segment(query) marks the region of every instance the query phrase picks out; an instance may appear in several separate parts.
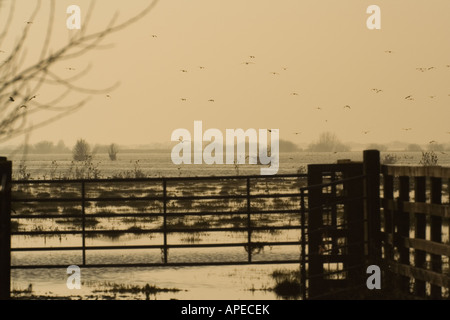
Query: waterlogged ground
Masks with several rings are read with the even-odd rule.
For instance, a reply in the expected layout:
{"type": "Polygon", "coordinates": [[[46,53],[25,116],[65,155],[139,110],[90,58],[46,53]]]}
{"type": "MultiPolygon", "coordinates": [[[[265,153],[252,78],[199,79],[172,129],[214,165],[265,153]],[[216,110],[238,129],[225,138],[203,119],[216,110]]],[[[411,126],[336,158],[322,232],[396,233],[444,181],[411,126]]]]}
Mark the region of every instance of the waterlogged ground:
{"type": "MultiPolygon", "coordinates": [[[[170,267],[140,268],[83,268],[82,273],[82,290],[68,290],[66,284],[67,275],[65,269],[51,269],[13,270],[12,282],[16,297],[33,298],[108,299],[276,299],[281,297],[275,290],[277,280],[270,275],[281,270],[294,271],[300,267],[297,263],[292,265],[193,267],[176,268],[170,267]]],[[[86,198],[104,197],[107,201],[86,201],[86,230],[92,232],[86,239],[86,246],[163,245],[162,233],[135,234],[136,231],[154,230],[163,227],[163,217],[156,215],[162,212],[161,202],[154,200],[139,201],[115,200],[130,197],[162,197],[161,183],[132,183],[115,184],[86,184],[86,198]],[[111,214],[111,217],[92,217],[97,214],[111,214]],[[140,217],[140,213],[151,216],[140,217]],[[126,216],[115,217],[119,213],[126,216]]],[[[44,184],[40,185],[26,184],[14,185],[14,193],[16,201],[13,205],[13,216],[30,215],[34,218],[13,219],[15,232],[36,232],[81,230],[81,208],[79,199],[81,195],[79,184],[44,184]],[[20,199],[34,198],[43,199],[60,198],[73,198],[74,202],[20,202],[20,199]],[[42,214],[56,215],[56,218],[38,218],[42,214]]],[[[172,200],[167,205],[167,228],[238,228],[247,226],[247,214],[231,215],[233,211],[246,209],[246,199],[218,199],[214,200],[172,200]],[[171,212],[182,213],[202,212],[212,212],[207,216],[170,216],[171,212]],[[216,212],[231,212],[224,215],[215,215],[216,212]]],[[[246,194],[246,180],[200,181],[190,183],[168,182],[167,196],[217,195],[230,196],[246,194]]],[[[169,249],[168,262],[205,262],[246,261],[249,249],[244,246],[225,248],[169,249]]],[[[121,249],[117,250],[87,250],[86,258],[87,264],[130,263],[162,263],[161,249],[121,249]]],[[[81,250],[63,251],[13,252],[12,265],[78,265],[82,263],[81,250]]],[[[170,233],[167,237],[168,244],[243,243],[247,241],[247,232],[201,232],[170,233]]],[[[19,234],[12,237],[13,248],[36,247],[67,247],[82,246],[81,235],[28,235],[19,234]]],[[[252,194],[296,193],[305,180],[294,177],[286,180],[274,179],[262,179],[251,183],[252,194]]],[[[300,250],[298,246],[260,246],[253,251],[253,260],[299,260],[300,250]]],[[[297,196],[278,199],[253,199],[252,210],[282,210],[299,208],[299,198],[297,196]]],[[[290,214],[254,215],[252,219],[253,226],[264,226],[299,225],[299,215],[290,214]]],[[[299,230],[277,230],[273,231],[255,231],[252,235],[252,242],[283,241],[299,241],[299,230]]],[[[284,298],[297,298],[298,293],[284,298]]]]}
{"type": "MultiPolygon", "coordinates": [[[[82,288],[78,290],[69,290],[66,285],[67,274],[65,269],[13,270],[12,275],[12,285],[14,289],[24,291],[13,295],[18,298],[54,298],[61,297],[71,299],[154,299],[162,300],[177,299],[208,300],[212,299],[217,300],[248,299],[248,300],[279,299],[284,299],[275,293],[274,288],[278,282],[270,275],[275,271],[298,271],[298,265],[270,266],[240,266],[161,268],[133,268],[119,269],[115,268],[87,269],[82,269],[82,288]],[[146,284],[157,288],[155,293],[146,294],[145,289],[146,284]],[[32,283],[31,293],[26,291],[32,283]],[[137,292],[136,287],[144,290],[137,292]]],[[[299,298],[290,296],[285,298],[299,298]]]]}
{"type": "MultiPolygon", "coordinates": [[[[273,274],[286,273],[290,281],[292,273],[298,271],[299,264],[282,265],[218,266],[213,267],[91,268],[82,269],[82,288],[78,290],[69,290],[66,285],[67,274],[65,269],[12,270],[12,284],[16,298],[123,299],[299,299],[298,288],[294,286],[294,294],[282,296],[276,289],[280,279],[273,274]]],[[[163,243],[162,234],[154,233],[136,235],[131,232],[161,228],[163,217],[88,217],[93,214],[136,213],[148,214],[161,212],[161,203],[157,201],[128,202],[124,201],[90,201],[86,207],[86,231],[101,231],[86,238],[86,246],[128,245],[159,245],[163,243]],[[111,233],[100,233],[106,230],[116,230],[111,233]]],[[[110,162],[106,155],[97,155],[94,161],[96,171],[103,179],[122,173],[132,174],[138,170],[149,177],[168,176],[193,176],[259,174],[259,166],[242,165],[238,166],[174,166],[164,153],[149,154],[122,154],[116,162],[110,162]]],[[[76,217],[68,218],[64,215],[81,215],[81,207],[78,201],[61,203],[14,203],[13,215],[25,214],[36,216],[40,214],[57,214],[57,219],[13,219],[14,231],[60,231],[81,230],[81,218],[76,217]]],[[[45,179],[63,177],[73,178],[74,168],[69,155],[27,155],[26,161],[14,171],[16,178],[28,174],[35,179],[45,179]]],[[[230,248],[170,249],[168,259],[172,262],[245,261],[247,257],[246,247],[230,248]]],[[[87,263],[158,263],[162,261],[161,251],[157,249],[137,249],[133,250],[87,250],[87,263]]],[[[245,182],[201,181],[191,184],[178,184],[168,185],[168,195],[184,196],[199,195],[238,195],[245,191],[245,182]]],[[[362,152],[345,153],[298,153],[281,155],[279,173],[295,173],[308,163],[332,163],[339,159],[362,160],[362,152]]],[[[120,198],[146,196],[161,196],[161,184],[135,184],[110,185],[87,185],[87,196],[92,198],[101,197],[120,198]]],[[[81,251],[13,252],[12,265],[47,264],[77,265],[82,263],[81,251]]],[[[166,221],[171,228],[243,227],[247,222],[247,215],[212,216],[171,217],[166,221]]],[[[245,199],[215,200],[173,201],[168,203],[168,212],[224,212],[245,208],[245,199]]],[[[247,241],[247,232],[198,232],[168,234],[168,244],[217,243],[241,243],[247,241]]],[[[13,247],[48,247],[81,246],[81,235],[35,235],[15,235],[12,239],[13,247]]],[[[38,187],[27,185],[15,187],[15,198],[80,197],[79,185],[42,185],[38,187]]],[[[252,194],[266,194],[296,192],[306,182],[297,178],[282,182],[275,179],[259,180],[252,184],[252,194]]],[[[264,246],[254,251],[253,260],[300,259],[300,246],[264,246]]],[[[291,197],[283,199],[252,199],[252,210],[266,210],[299,209],[299,197],[291,197]]],[[[282,241],[300,241],[300,230],[268,231],[254,232],[251,237],[253,242],[282,241]]],[[[257,226],[299,225],[299,216],[294,214],[276,214],[269,216],[252,216],[252,223],[257,226]]],[[[418,165],[422,153],[395,153],[396,161],[400,164],[418,165]]],[[[445,165],[450,163],[450,155],[439,154],[439,163],[445,165]]],[[[448,241],[446,230],[443,237],[448,241]]]]}

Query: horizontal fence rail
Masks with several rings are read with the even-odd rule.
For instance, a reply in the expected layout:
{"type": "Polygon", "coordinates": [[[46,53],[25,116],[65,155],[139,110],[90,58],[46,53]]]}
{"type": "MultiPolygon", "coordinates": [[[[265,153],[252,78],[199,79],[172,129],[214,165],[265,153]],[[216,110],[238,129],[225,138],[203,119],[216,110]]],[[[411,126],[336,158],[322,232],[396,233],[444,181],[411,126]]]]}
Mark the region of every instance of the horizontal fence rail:
{"type": "MultiPolygon", "coordinates": [[[[306,176],[301,174],[290,175],[260,176],[179,177],[163,178],[88,180],[43,180],[13,181],[12,220],[14,225],[12,236],[17,243],[29,237],[77,237],[78,244],[62,245],[26,246],[16,245],[11,248],[12,254],[39,252],[81,252],[80,267],[171,266],[262,264],[299,263],[299,252],[296,257],[268,259],[254,259],[264,248],[295,247],[300,251],[301,240],[300,231],[304,227],[300,222],[300,188],[306,184],[306,176]],[[114,261],[110,263],[89,262],[88,252],[104,252],[116,250],[133,250],[137,249],[160,250],[161,261],[141,262],[114,261]],[[186,249],[195,256],[197,250],[205,248],[228,249],[245,249],[246,259],[224,261],[212,259],[190,261],[170,260],[170,250],[186,249]],[[108,244],[87,244],[90,240],[105,236],[114,239],[125,236],[158,237],[159,241],[150,239],[149,243],[120,245],[108,244]],[[274,234],[292,231],[297,234],[286,240],[274,237],[264,240],[259,233],[274,234]],[[201,238],[204,233],[215,235],[219,240],[205,243],[201,238]],[[186,243],[171,242],[169,237],[186,235],[186,243]],[[227,236],[240,235],[240,241],[225,241],[221,233],[227,236]],[[109,218],[119,225],[108,228],[98,221],[107,223],[109,218]],[[135,221],[135,226],[124,229],[119,224],[127,225],[123,221],[135,221]]],[[[12,269],[47,268],[68,267],[58,263],[31,264],[13,263],[12,269]]]]}

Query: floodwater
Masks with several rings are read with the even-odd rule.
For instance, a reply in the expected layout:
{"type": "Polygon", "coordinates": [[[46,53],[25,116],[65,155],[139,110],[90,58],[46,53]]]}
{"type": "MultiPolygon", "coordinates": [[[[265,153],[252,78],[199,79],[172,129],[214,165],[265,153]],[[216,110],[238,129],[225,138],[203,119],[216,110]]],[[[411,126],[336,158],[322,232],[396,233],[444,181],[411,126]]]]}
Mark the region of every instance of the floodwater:
{"type": "MultiPolygon", "coordinates": [[[[256,265],[234,266],[128,268],[85,268],[81,269],[82,288],[78,290],[69,290],[66,285],[67,276],[66,269],[48,269],[12,270],[12,289],[25,290],[32,284],[31,294],[36,297],[60,297],[78,299],[227,299],[283,299],[273,291],[276,281],[271,275],[275,271],[298,271],[300,264],[284,264],[282,265],[256,265]],[[113,285],[134,285],[143,287],[147,284],[166,289],[177,289],[178,291],[159,292],[149,296],[142,293],[120,293],[107,291],[113,285]]],[[[165,176],[194,176],[259,174],[259,165],[222,165],[218,166],[196,165],[175,166],[170,161],[170,153],[153,153],[151,154],[119,154],[119,161],[111,162],[106,155],[98,154],[93,161],[102,178],[111,177],[121,172],[132,172],[139,170],[151,177],[165,176]]],[[[71,154],[65,155],[27,155],[23,169],[36,179],[47,179],[67,176],[72,171],[71,154]]],[[[248,253],[241,247],[231,248],[171,249],[169,253],[169,261],[174,262],[237,261],[245,261],[248,253]]],[[[362,152],[342,153],[282,153],[280,157],[280,167],[279,174],[290,173],[297,173],[302,166],[313,163],[334,163],[339,159],[362,160],[362,152]]],[[[87,263],[142,263],[161,262],[161,251],[154,249],[87,251],[87,263]]],[[[77,265],[82,263],[81,251],[44,252],[13,252],[12,265],[43,264],[77,265]]],[[[65,235],[61,237],[48,236],[44,237],[14,236],[12,240],[13,247],[51,247],[81,245],[80,236],[65,235]]],[[[161,235],[134,235],[127,234],[116,237],[99,237],[85,239],[88,246],[119,245],[161,244],[161,235]]],[[[210,233],[204,232],[189,239],[189,235],[177,234],[171,236],[168,243],[188,243],[245,242],[246,233],[210,233]]],[[[300,248],[296,246],[275,246],[266,248],[253,256],[255,260],[300,259],[300,248]]],[[[44,219],[38,222],[20,221],[22,230],[63,230],[71,225],[44,219]]],[[[300,230],[288,230],[272,235],[263,234],[255,235],[261,241],[299,241],[300,230]]],[[[418,165],[421,153],[390,153],[396,155],[398,164],[418,165]]],[[[110,229],[118,224],[116,220],[104,218],[96,221],[95,230],[110,229]]],[[[133,221],[121,222],[122,228],[137,227],[149,228],[149,222],[139,218],[133,221]]],[[[18,164],[23,157],[15,156],[14,177],[19,178],[18,164]]],[[[439,163],[445,165],[450,164],[450,156],[442,154],[439,158],[439,163]]],[[[267,189],[274,189],[274,186],[267,185],[267,189]]],[[[115,208],[101,208],[111,210],[115,208]]]]}

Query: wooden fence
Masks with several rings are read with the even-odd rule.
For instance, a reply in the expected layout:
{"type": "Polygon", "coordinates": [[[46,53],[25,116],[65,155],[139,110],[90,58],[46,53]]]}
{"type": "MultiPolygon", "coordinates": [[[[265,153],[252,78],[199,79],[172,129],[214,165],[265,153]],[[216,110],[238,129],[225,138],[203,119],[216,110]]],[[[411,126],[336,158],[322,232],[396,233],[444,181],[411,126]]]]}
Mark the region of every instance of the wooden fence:
{"type": "Polygon", "coordinates": [[[450,257],[449,228],[450,209],[449,202],[450,168],[439,167],[382,166],[382,225],[383,259],[388,269],[394,274],[399,276],[399,286],[403,292],[421,297],[429,297],[433,299],[440,299],[445,295],[448,299],[448,290],[450,286],[449,257],[450,257]]]}
{"type": "Polygon", "coordinates": [[[10,270],[11,258],[10,254],[11,240],[11,222],[10,218],[11,212],[11,189],[12,167],[12,163],[5,158],[0,157],[0,300],[9,299],[10,293],[10,270]]]}

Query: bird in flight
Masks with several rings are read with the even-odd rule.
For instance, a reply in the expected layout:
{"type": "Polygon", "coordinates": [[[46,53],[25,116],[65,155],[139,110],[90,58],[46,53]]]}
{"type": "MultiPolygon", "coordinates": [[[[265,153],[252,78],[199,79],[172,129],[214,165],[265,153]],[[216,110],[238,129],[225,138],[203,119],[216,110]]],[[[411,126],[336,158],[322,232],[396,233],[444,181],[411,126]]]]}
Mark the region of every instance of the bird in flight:
{"type": "Polygon", "coordinates": [[[421,72],[424,72],[428,69],[426,68],[417,68],[415,69],[421,72]]]}
{"type": "Polygon", "coordinates": [[[215,102],[215,100],[213,99],[209,99],[208,102],[215,102]]]}
{"type": "Polygon", "coordinates": [[[65,68],[70,71],[75,71],[76,69],[71,67],[67,67],[69,68],[65,68]]]}
{"type": "Polygon", "coordinates": [[[106,96],[107,98],[111,98],[111,97],[108,93],[106,96]]]}
{"type": "Polygon", "coordinates": [[[182,99],[180,100],[184,102],[188,100],[185,98],[181,98],[182,99]]]}
{"type": "Polygon", "coordinates": [[[322,110],[322,108],[320,107],[315,108],[318,110],[322,110]]]}
{"type": "Polygon", "coordinates": [[[383,90],[375,88],[373,88],[372,91],[374,91],[376,93],[382,92],[383,90]]]}
{"type": "Polygon", "coordinates": [[[302,133],[300,132],[294,132],[293,134],[297,135],[302,133]]]}
{"type": "Polygon", "coordinates": [[[271,72],[271,74],[275,75],[279,75],[279,73],[275,72],[271,72]]]}
{"type": "Polygon", "coordinates": [[[401,130],[408,131],[412,130],[412,128],[404,128],[401,130]]]}
{"type": "Polygon", "coordinates": [[[428,97],[432,99],[436,97],[435,95],[431,95],[431,96],[428,97]]]}
{"type": "Polygon", "coordinates": [[[255,63],[247,61],[242,63],[242,64],[248,65],[252,64],[256,64],[255,63]]]}
{"type": "Polygon", "coordinates": [[[394,52],[390,50],[387,50],[384,52],[389,54],[394,52]]]}
{"type": "Polygon", "coordinates": [[[156,34],[152,34],[152,38],[157,38],[158,36],[156,34]]]}
{"type": "Polygon", "coordinates": [[[428,71],[429,70],[435,69],[435,67],[428,67],[428,71]]]}
{"type": "Polygon", "coordinates": [[[362,131],[363,134],[367,134],[371,132],[369,131],[362,131]]]}
{"type": "Polygon", "coordinates": [[[202,70],[206,68],[203,66],[199,66],[200,67],[198,68],[202,70]]]}
{"type": "Polygon", "coordinates": [[[404,98],[404,99],[412,101],[413,100],[414,100],[412,97],[412,95],[409,95],[404,98]]]}
{"type": "Polygon", "coordinates": [[[429,144],[433,144],[437,142],[434,140],[433,140],[429,142],[429,144]]]}
{"type": "Polygon", "coordinates": [[[291,94],[291,95],[296,96],[300,95],[299,94],[295,92],[294,92],[292,93],[291,94]]]}
{"type": "Polygon", "coordinates": [[[252,55],[250,55],[249,58],[251,59],[255,59],[256,57],[252,55]]]}
{"type": "Polygon", "coordinates": [[[283,67],[283,70],[286,71],[287,69],[287,67],[283,67]]]}
{"type": "Polygon", "coordinates": [[[185,73],[189,72],[185,69],[181,69],[180,71],[184,73],[185,73]]]}
{"type": "Polygon", "coordinates": [[[345,108],[350,109],[351,109],[351,106],[347,105],[346,105],[342,108],[347,109],[345,108]]]}

